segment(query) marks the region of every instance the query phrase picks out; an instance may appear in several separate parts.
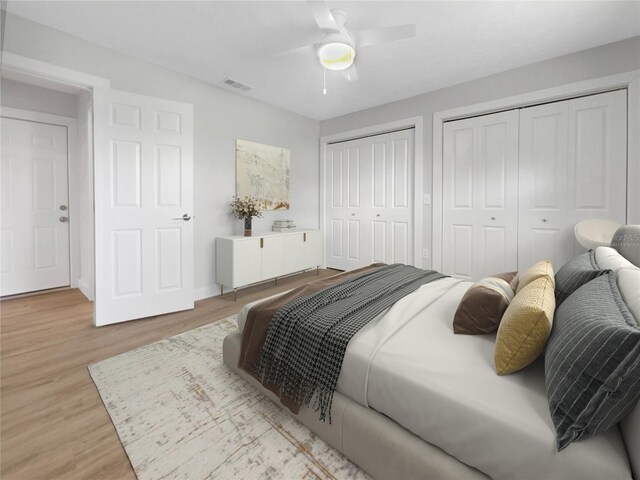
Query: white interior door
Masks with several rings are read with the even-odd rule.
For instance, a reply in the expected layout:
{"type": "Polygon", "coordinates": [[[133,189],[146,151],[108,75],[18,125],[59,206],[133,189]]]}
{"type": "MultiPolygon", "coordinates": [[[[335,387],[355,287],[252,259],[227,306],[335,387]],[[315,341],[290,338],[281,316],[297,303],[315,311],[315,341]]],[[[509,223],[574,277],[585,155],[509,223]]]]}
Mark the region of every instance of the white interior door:
{"type": "Polygon", "coordinates": [[[2,117],[1,122],[1,220],[0,259],[1,281],[0,293],[4,296],[70,285],[68,202],[68,151],[66,127],[2,117]]]}
{"type": "Polygon", "coordinates": [[[497,273],[517,270],[517,244],[518,114],[515,110],[450,122],[444,125],[443,199],[443,273],[466,279],[476,280],[485,276],[497,273]]]}
{"type": "Polygon", "coordinates": [[[520,144],[519,267],[524,270],[540,259],[549,258],[557,269],[583,249],[575,240],[574,225],[582,220],[592,218],[605,218],[624,224],[626,216],[626,91],[617,91],[522,109],[520,116],[520,144]]]}
{"type": "Polygon", "coordinates": [[[97,326],[193,308],[194,304],[193,279],[193,109],[191,105],[106,89],[99,89],[94,92],[95,140],[95,253],[96,263],[95,322],[97,326]]]}
{"type": "Polygon", "coordinates": [[[334,144],[327,147],[325,184],[326,188],[326,237],[327,267],[348,270],[368,265],[374,262],[414,264],[413,249],[414,131],[411,129],[334,144]]]}

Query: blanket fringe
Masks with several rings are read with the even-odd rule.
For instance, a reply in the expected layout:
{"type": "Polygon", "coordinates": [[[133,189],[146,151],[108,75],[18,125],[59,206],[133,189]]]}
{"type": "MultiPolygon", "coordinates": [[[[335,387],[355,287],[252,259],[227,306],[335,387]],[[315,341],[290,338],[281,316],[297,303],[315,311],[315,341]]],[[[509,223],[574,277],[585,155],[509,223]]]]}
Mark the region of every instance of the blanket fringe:
{"type": "Polygon", "coordinates": [[[280,386],[282,395],[292,401],[297,405],[311,407],[311,401],[315,398],[313,405],[314,411],[319,412],[321,421],[326,421],[328,416],[329,423],[331,424],[331,408],[333,399],[334,391],[332,387],[315,382],[301,375],[283,361],[272,356],[268,359],[264,352],[260,353],[253,372],[262,382],[280,386]]]}

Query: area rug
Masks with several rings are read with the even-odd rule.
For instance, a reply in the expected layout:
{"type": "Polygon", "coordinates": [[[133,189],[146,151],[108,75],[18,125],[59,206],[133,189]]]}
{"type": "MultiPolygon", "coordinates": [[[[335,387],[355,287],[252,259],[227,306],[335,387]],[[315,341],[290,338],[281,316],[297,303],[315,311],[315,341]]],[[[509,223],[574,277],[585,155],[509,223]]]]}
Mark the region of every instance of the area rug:
{"type": "Polygon", "coordinates": [[[237,330],[234,316],[213,323],[91,365],[89,371],[139,480],[182,479],[369,479],[366,474],[273,402],[226,367],[222,361],[222,341],[225,336],[237,330]]]}

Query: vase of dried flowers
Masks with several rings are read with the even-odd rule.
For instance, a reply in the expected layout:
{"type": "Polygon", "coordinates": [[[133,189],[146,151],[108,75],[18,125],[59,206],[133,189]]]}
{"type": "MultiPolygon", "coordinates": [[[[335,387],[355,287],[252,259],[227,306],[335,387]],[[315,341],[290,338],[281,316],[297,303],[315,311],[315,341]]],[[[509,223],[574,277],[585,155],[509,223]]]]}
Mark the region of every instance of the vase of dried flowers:
{"type": "Polygon", "coordinates": [[[248,217],[244,218],[244,236],[251,236],[252,234],[252,217],[248,217]]]}
{"type": "Polygon", "coordinates": [[[230,211],[229,213],[235,217],[244,221],[244,236],[252,236],[252,217],[262,217],[262,211],[259,209],[260,205],[257,199],[251,196],[239,197],[234,196],[232,201],[229,205],[230,211]]]}

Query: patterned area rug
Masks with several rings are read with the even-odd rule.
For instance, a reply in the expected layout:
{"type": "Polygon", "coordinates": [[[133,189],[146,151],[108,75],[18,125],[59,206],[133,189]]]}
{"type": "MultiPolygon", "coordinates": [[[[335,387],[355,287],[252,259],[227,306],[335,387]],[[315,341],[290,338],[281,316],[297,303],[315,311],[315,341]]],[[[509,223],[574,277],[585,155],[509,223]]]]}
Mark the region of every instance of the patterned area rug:
{"type": "Polygon", "coordinates": [[[222,341],[225,336],[237,330],[234,316],[91,365],[89,370],[139,480],[180,479],[369,479],[366,474],[265,396],[226,367],[222,361],[222,341]]]}

